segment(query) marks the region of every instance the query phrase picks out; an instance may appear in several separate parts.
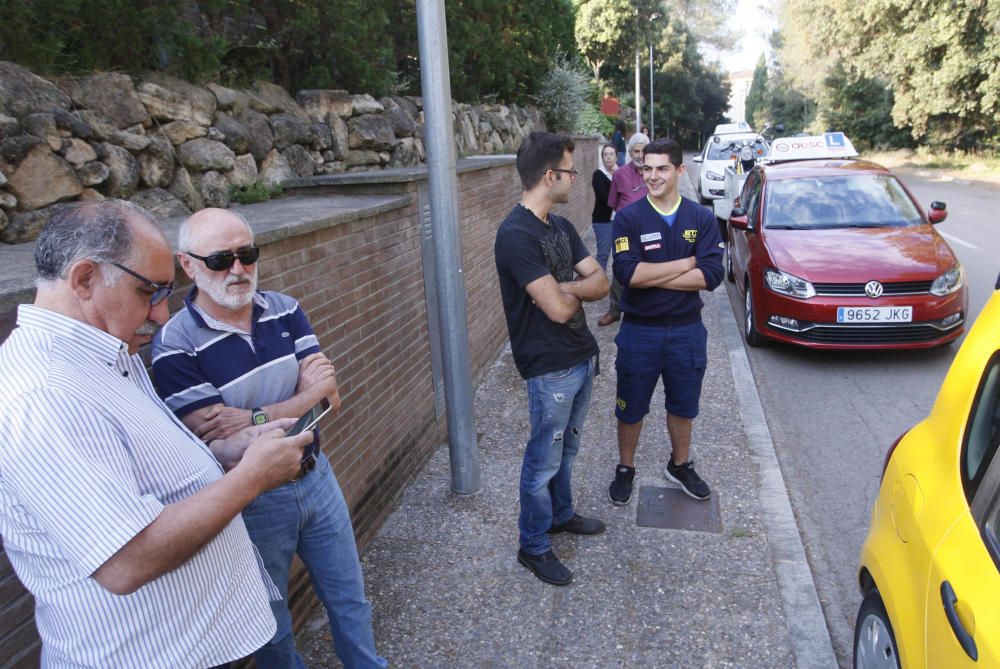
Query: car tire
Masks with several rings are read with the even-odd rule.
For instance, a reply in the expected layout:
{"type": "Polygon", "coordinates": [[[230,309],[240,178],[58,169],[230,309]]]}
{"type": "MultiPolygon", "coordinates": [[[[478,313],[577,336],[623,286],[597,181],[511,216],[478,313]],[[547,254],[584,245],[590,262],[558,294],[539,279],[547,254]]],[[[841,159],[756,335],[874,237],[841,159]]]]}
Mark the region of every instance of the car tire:
{"type": "Polygon", "coordinates": [[[865,596],[859,608],[854,631],[854,640],[853,663],[854,669],[900,669],[901,665],[894,633],[882,600],[877,589],[873,588],[865,596]]]}
{"type": "Polygon", "coordinates": [[[735,275],[733,270],[732,259],[731,257],[732,253],[732,244],[727,243],[726,248],[726,276],[727,280],[731,283],[735,283],[735,275]]]}
{"type": "Polygon", "coordinates": [[[765,339],[760,333],[757,327],[753,309],[753,305],[752,290],[749,277],[745,278],[745,294],[744,334],[747,344],[752,347],[760,347],[767,343],[765,339]]]}

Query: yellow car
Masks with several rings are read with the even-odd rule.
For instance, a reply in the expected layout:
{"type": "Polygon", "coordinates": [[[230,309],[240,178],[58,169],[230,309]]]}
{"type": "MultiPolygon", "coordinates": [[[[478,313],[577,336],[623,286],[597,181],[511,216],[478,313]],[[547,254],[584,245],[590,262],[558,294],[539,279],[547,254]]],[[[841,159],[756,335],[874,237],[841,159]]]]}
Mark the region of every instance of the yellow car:
{"type": "Polygon", "coordinates": [[[863,598],[856,621],[854,639],[854,666],[858,669],[1000,667],[1000,479],[1000,291],[996,291],[987,304],[954,359],[929,416],[906,433],[890,449],[859,565],[859,580],[863,598]]]}

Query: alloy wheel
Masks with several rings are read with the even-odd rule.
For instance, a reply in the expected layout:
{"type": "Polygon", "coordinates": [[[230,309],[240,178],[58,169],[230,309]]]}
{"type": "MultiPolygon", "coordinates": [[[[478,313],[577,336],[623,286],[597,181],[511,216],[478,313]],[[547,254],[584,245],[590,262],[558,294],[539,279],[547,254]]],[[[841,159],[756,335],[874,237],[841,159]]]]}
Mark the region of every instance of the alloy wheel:
{"type": "Polygon", "coordinates": [[[855,669],[899,669],[898,659],[896,655],[894,643],[884,622],[878,614],[872,612],[865,616],[861,623],[855,650],[855,669]]]}

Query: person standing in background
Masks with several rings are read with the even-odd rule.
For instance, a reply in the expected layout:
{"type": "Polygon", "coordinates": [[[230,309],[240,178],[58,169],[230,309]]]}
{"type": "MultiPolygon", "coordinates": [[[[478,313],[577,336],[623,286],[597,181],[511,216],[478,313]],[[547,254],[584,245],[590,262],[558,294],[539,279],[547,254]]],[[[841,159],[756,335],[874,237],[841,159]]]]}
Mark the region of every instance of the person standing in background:
{"type": "Polygon", "coordinates": [[[592,214],[592,223],[594,231],[596,244],[596,259],[602,270],[606,270],[607,264],[610,254],[612,237],[611,222],[614,212],[607,203],[610,187],[614,172],[618,169],[617,160],[617,154],[612,144],[602,144],[599,148],[599,159],[598,168],[594,172],[592,178],[592,185],[595,196],[595,202],[592,214]]]}
{"type": "Polygon", "coordinates": [[[622,120],[617,120],[611,142],[617,154],[617,166],[621,166],[625,165],[626,147],[625,133],[626,129],[625,122],[622,120]]]}
{"type": "MultiPolygon", "coordinates": [[[[632,203],[645,197],[648,191],[642,175],[643,159],[643,151],[649,140],[647,136],[641,133],[635,133],[629,138],[627,149],[632,160],[629,164],[616,171],[613,177],[608,197],[608,205],[617,212],[632,203]]],[[[610,294],[609,310],[598,320],[598,326],[607,326],[617,321],[621,318],[619,303],[623,288],[616,278],[613,278],[610,294]]]]}

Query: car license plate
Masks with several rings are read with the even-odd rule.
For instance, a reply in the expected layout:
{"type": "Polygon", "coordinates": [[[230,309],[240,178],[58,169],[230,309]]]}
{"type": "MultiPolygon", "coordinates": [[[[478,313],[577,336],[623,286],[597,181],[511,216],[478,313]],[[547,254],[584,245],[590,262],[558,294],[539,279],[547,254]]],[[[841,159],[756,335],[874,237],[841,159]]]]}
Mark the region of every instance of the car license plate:
{"type": "Polygon", "coordinates": [[[837,323],[903,323],[912,321],[912,306],[887,306],[883,307],[837,307],[837,323]]]}

